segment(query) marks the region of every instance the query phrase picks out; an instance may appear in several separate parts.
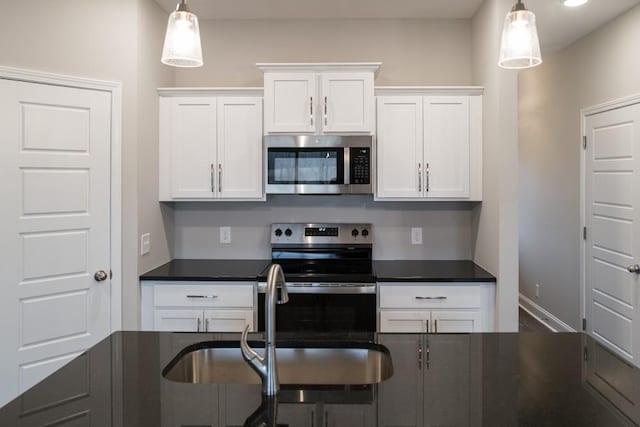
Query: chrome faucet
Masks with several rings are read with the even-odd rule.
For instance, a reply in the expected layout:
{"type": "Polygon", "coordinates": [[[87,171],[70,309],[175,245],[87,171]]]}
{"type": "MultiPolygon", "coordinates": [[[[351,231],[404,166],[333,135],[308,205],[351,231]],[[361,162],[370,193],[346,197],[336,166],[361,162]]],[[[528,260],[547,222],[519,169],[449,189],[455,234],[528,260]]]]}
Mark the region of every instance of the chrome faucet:
{"type": "Polygon", "coordinates": [[[264,356],[260,355],[248,345],[247,338],[250,325],[247,325],[242,334],[240,342],[240,346],[243,357],[262,379],[263,390],[263,394],[269,396],[277,395],[279,391],[279,384],[277,371],[275,339],[276,341],[276,323],[275,308],[276,304],[283,304],[288,302],[288,296],[285,278],[280,264],[272,264],[269,269],[267,277],[267,285],[265,299],[265,323],[266,327],[265,350],[264,356]],[[279,284],[281,286],[280,299],[277,295],[277,290],[279,284]]]}

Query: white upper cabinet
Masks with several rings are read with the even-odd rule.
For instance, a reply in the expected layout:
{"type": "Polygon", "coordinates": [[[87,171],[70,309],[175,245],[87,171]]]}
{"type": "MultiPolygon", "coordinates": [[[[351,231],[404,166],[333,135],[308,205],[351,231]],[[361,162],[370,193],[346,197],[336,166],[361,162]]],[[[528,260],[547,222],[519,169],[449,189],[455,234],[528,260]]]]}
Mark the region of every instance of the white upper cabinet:
{"type": "Polygon", "coordinates": [[[264,78],[265,92],[265,133],[293,132],[308,133],[315,132],[316,126],[314,115],[317,101],[317,90],[316,75],[312,73],[266,73],[264,78]]]}
{"type": "Polygon", "coordinates": [[[265,134],[307,133],[311,134],[332,133],[373,134],[375,129],[374,73],[379,67],[379,63],[365,63],[350,64],[257,64],[264,72],[264,128],[265,134]]]}
{"type": "Polygon", "coordinates": [[[379,198],[393,197],[410,198],[417,198],[422,196],[422,187],[421,180],[423,156],[423,98],[419,96],[396,96],[386,97],[377,98],[378,119],[377,124],[377,194],[379,198]]]}
{"type": "Polygon", "coordinates": [[[214,192],[211,182],[211,169],[216,162],[216,134],[215,130],[216,114],[216,98],[172,98],[169,106],[170,114],[170,121],[166,124],[169,131],[168,136],[171,142],[171,193],[173,198],[213,198],[214,192]]]}
{"type": "Polygon", "coordinates": [[[379,88],[377,100],[377,179],[376,200],[457,200],[482,201],[482,88],[405,88],[379,88]]]}
{"type": "Polygon", "coordinates": [[[424,162],[426,169],[425,196],[431,198],[468,198],[470,194],[470,119],[469,96],[426,96],[424,100],[424,162]]]}
{"type": "Polygon", "coordinates": [[[180,90],[161,90],[160,103],[160,148],[159,157],[160,201],[237,200],[264,200],[262,177],[262,97],[252,96],[256,90],[236,90],[240,94],[248,96],[226,96],[235,94],[231,89],[222,91],[224,96],[217,96],[216,90],[186,90],[187,94],[183,96],[175,96],[180,90]]]}

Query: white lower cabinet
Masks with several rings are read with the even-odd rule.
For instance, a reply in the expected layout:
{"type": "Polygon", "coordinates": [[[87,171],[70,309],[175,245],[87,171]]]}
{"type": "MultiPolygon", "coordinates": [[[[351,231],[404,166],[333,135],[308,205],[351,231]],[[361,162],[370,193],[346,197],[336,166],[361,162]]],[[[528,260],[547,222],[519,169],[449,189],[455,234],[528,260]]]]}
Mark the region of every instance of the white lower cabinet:
{"type": "Polygon", "coordinates": [[[255,284],[246,282],[146,282],[142,283],[142,330],[185,332],[241,332],[248,324],[253,331],[255,320],[255,284]]]}
{"type": "Polygon", "coordinates": [[[456,333],[491,332],[493,328],[494,284],[449,284],[435,283],[431,284],[423,283],[410,284],[402,283],[379,283],[379,331],[385,333],[456,333]]]}

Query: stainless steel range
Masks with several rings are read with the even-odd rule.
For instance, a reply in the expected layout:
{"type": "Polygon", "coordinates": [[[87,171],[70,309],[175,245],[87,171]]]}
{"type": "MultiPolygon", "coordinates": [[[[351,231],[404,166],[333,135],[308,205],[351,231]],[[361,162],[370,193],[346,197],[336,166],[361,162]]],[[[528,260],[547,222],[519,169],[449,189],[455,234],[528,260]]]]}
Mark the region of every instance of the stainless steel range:
{"type": "MultiPolygon", "coordinates": [[[[287,283],[289,303],[277,306],[277,330],[288,332],[376,332],[376,288],[372,267],[372,242],[373,236],[371,224],[273,224],[271,231],[272,261],[282,266],[287,283]]],[[[258,294],[258,329],[263,331],[264,290],[258,294]]],[[[264,288],[265,271],[261,276],[259,291],[264,288]]]]}

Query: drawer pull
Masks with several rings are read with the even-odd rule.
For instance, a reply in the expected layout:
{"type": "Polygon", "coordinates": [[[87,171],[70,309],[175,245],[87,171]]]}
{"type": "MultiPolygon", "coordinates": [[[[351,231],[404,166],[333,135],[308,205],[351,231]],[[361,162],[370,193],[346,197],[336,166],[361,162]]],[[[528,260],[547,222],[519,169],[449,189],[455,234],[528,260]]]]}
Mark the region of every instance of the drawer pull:
{"type": "Polygon", "coordinates": [[[430,297],[428,296],[416,296],[415,299],[418,300],[445,300],[448,298],[445,296],[430,297]]]}
{"type": "Polygon", "coordinates": [[[215,299],[219,297],[216,295],[187,295],[187,298],[194,299],[215,299]]]}

